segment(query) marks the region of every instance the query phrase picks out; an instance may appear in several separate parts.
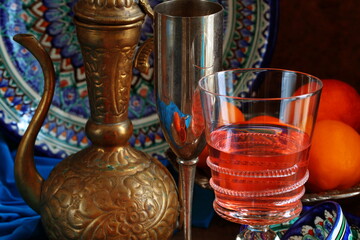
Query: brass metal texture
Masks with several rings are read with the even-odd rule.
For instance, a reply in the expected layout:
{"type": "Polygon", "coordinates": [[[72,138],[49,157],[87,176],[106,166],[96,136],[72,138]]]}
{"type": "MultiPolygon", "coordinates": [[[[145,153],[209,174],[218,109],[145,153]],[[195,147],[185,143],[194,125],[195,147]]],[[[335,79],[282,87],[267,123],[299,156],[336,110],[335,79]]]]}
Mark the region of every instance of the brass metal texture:
{"type": "Polygon", "coordinates": [[[41,214],[43,224],[50,239],[169,239],[172,235],[178,216],[178,197],[173,179],[168,173],[166,168],[156,161],[150,161],[149,156],[128,146],[107,148],[93,146],[71,156],[60,162],[52,172],[43,185],[41,200],[41,214]]]}
{"type": "MultiPolygon", "coordinates": [[[[171,238],[179,217],[180,207],[176,183],[166,168],[156,159],[131,147],[128,142],[134,128],[128,117],[128,108],[134,59],[138,44],[141,26],[145,16],[146,1],[141,2],[141,9],[134,1],[108,0],[79,0],[75,8],[74,20],[84,60],[91,115],[86,125],[85,131],[92,145],[66,158],[55,167],[45,181],[39,174],[34,163],[34,147],[36,138],[48,112],[54,92],[55,74],[50,58],[44,49],[31,34],[19,34],[13,38],[32,52],[40,63],[44,74],[45,83],[44,94],[19,146],[15,164],[16,182],[23,197],[30,206],[41,215],[42,222],[49,239],[167,239],[171,238]]],[[[150,45],[142,48],[144,53],[138,55],[141,60],[136,66],[146,70],[146,59],[151,48],[150,45]]]]}
{"type": "Polygon", "coordinates": [[[19,145],[15,160],[15,167],[14,171],[16,184],[19,191],[27,204],[37,212],[40,213],[40,198],[42,185],[44,180],[37,170],[33,159],[36,137],[44,121],[51,104],[55,88],[55,72],[50,58],[46,51],[32,35],[27,34],[15,35],[14,40],[22,45],[30,51],[40,63],[42,69],[47,71],[43,71],[44,77],[44,90],[42,98],[27,130],[24,134],[19,145]]]}
{"type": "Polygon", "coordinates": [[[85,66],[85,71],[88,87],[91,115],[91,119],[97,123],[116,123],[127,119],[128,111],[128,105],[130,94],[132,71],[133,61],[140,34],[140,29],[142,22],[131,23],[126,25],[114,26],[92,25],[78,21],[75,17],[75,22],[78,38],[82,52],[85,66]]]}
{"type": "Polygon", "coordinates": [[[150,67],[150,65],[148,61],[150,55],[153,51],[154,47],[154,39],[152,38],[150,38],[146,40],[139,49],[137,54],[136,55],[134,64],[136,65],[134,67],[140,71],[141,73],[148,74],[150,67]]]}
{"type": "MultiPolygon", "coordinates": [[[[74,8],[75,16],[78,19],[84,22],[89,24],[93,23],[99,25],[125,25],[131,23],[139,22],[143,21],[145,15],[142,11],[142,9],[138,6],[134,0],[79,0],[74,8]]],[[[143,1],[142,6],[147,6],[146,1],[143,1]]]]}

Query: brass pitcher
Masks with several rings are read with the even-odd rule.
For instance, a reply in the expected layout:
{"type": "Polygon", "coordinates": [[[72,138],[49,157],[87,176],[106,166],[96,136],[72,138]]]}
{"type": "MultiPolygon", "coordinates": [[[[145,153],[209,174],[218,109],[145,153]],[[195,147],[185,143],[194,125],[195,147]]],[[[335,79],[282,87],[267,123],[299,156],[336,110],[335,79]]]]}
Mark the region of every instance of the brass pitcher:
{"type": "MultiPolygon", "coordinates": [[[[49,55],[34,37],[28,34],[15,35],[14,39],[30,51],[38,60],[44,73],[45,84],[43,96],[19,146],[15,162],[15,176],[18,189],[28,205],[41,215],[42,222],[49,239],[169,239],[176,227],[180,209],[176,184],[167,169],[157,160],[142,152],[131,147],[127,142],[132,134],[132,124],[128,117],[128,107],[134,58],[139,39],[141,26],[145,17],[145,12],[151,14],[151,9],[146,2],[140,1],[139,6],[134,0],[79,0],[74,9],[75,15],[74,20],[84,60],[91,112],[91,116],[86,124],[85,131],[92,145],[61,161],[52,171],[48,179],[44,180],[39,174],[34,163],[34,146],[37,135],[49,110],[54,92],[55,82],[54,69],[49,55]]],[[[136,57],[138,67],[146,69],[146,56],[151,51],[145,50],[145,55],[136,57]]]]}

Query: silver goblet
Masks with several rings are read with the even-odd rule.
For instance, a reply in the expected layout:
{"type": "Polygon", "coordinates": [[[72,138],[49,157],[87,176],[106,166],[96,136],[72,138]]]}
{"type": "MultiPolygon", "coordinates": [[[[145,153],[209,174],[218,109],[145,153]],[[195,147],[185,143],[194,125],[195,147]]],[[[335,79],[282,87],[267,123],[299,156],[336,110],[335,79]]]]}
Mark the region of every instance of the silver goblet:
{"type": "Polygon", "coordinates": [[[199,155],[205,146],[204,131],[204,121],[201,108],[200,95],[197,89],[197,84],[201,77],[221,70],[222,64],[223,18],[223,7],[217,3],[204,1],[184,0],[177,0],[160,3],[154,9],[154,26],[155,56],[154,67],[156,105],[161,127],[165,137],[171,149],[176,155],[179,166],[180,191],[182,199],[182,206],[184,221],[184,231],[185,239],[191,239],[191,212],[193,189],[196,167],[199,155]]]}

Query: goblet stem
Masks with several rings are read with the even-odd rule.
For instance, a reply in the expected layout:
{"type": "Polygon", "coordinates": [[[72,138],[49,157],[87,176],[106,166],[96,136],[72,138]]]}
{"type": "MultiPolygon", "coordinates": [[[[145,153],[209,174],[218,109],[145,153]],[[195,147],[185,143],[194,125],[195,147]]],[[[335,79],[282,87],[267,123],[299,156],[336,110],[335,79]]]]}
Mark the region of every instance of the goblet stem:
{"type": "Polygon", "coordinates": [[[182,207],[182,212],[184,219],[184,234],[185,240],[191,240],[191,226],[192,208],[193,192],[195,175],[196,169],[196,165],[198,158],[191,160],[184,160],[178,159],[177,161],[179,165],[179,176],[180,192],[182,207]]]}
{"type": "Polygon", "coordinates": [[[264,225],[258,226],[250,226],[250,225],[242,231],[237,235],[236,240],[278,240],[280,239],[274,231],[269,228],[269,226],[262,226],[264,225]]]}

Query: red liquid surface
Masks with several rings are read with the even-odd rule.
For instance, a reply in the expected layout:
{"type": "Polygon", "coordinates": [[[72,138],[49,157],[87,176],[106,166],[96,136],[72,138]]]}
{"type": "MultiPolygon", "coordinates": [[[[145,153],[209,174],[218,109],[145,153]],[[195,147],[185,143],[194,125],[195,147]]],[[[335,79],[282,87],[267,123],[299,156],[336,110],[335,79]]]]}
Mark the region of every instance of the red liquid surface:
{"type": "Polygon", "coordinates": [[[216,199],[214,206],[216,211],[222,216],[231,221],[253,225],[265,225],[283,222],[296,217],[301,211],[301,197],[304,193],[303,185],[308,177],[307,167],[310,142],[308,135],[296,129],[281,125],[269,125],[245,124],[241,125],[224,126],[212,132],[208,141],[210,149],[210,155],[208,159],[208,164],[212,170],[211,184],[215,191],[216,199]]]}

